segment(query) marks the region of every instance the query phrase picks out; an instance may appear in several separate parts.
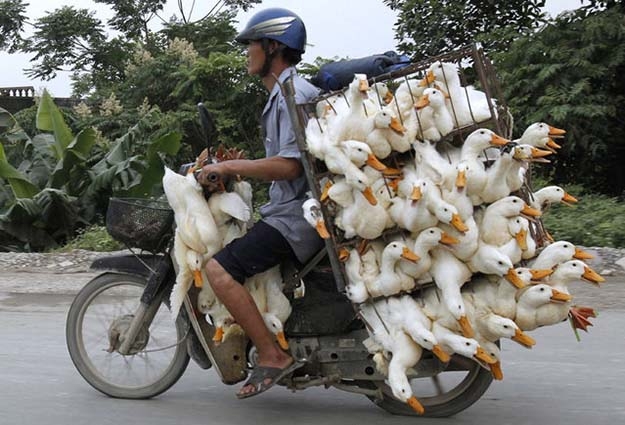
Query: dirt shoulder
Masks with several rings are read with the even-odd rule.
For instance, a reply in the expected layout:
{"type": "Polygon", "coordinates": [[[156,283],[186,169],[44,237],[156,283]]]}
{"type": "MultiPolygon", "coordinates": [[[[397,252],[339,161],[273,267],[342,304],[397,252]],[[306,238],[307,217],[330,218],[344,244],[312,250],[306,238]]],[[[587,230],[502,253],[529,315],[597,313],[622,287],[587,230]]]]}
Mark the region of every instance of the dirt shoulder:
{"type": "MultiPolygon", "coordinates": [[[[122,254],[129,251],[102,253],[80,250],[75,250],[68,253],[0,253],[0,293],[76,294],[87,282],[99,274],[89,269],[91,262],[98,257],[122,254]]],[[[599,287],[585,282],[576,282],[570,285],[570,291],[574,296],[574,304],[589,306],[600,310],[625,310],[625,270],[614,263],[621,257],[620,251],[612,251],[608,253],[596,248],[587,248],[595,255],[595,259],[590,261],[590,265],[597,271],[605,276],[607,280],[599,287]]]]}

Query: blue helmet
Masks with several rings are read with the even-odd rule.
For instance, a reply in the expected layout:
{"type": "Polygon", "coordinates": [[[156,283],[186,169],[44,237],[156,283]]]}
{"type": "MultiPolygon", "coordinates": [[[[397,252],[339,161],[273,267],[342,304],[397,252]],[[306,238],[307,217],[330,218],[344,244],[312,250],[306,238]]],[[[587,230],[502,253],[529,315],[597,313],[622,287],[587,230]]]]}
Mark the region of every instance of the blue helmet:
{"type": "Polygon", "coordinates": [[[235,39],[238,42],[244,44],[265,38],[278,41],[290,48],[302,53],[305,51],[306,39],[306,30],[303,21],[294,13],[286,9],[280,8],[269,8],[256,13],[248,22],[245,28],[239,33],[235,39]]]}

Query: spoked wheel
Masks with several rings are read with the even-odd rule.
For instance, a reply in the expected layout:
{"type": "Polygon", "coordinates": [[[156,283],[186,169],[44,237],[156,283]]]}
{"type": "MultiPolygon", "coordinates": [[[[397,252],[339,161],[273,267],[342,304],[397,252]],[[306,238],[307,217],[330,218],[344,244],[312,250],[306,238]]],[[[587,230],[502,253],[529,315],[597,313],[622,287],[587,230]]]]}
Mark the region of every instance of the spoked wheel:
{"type": "Polygon", "coordinates": [[[189,327],[181,317],[174,323],[166,305],[162,302],[150,324],[140,329],[128,355],[120,354],[117,349],[137,310],[146,281],[143,277],[125,274],[107,273],[94,278],[81,290],[70,307],[66,327],[66,337],[68,349],[73,362],[79,372],[88,383],[98,390],[112,397],[136,399],[151,398],[165,391],[175,384],[185,371],[189,361],[185,340],[189,327]]]}
{"type": "Polygon", "coordinates": [[[467,408],[476,402],[488,388],[493,379],[491,372],[483,368],[473,360],[455,355],[446,370],[431,377],[414,378],[410,380],[413,393],[425,409],[424,415],[419,415],[407,404],[396,399],[393,395],[390,387],[383,381],[376,381],[376,385],[381,389],[382,397],[366,396],[378,406],[392,414],[411,416],[438,417],[447,417],[455,414],[467,408]]]}

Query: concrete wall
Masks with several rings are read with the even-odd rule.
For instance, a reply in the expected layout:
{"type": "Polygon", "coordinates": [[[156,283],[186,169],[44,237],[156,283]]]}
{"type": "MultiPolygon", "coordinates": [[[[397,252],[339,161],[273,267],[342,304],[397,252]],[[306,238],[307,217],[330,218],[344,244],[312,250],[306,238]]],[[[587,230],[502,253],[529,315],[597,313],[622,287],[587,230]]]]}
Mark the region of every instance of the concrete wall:
{"type": "MultiPolygon", "coordinates": [[[[0,106],[13,114],[23,109],[29,108],[35,104],[34,99],[34,87],[30,86],[25,86],[23,87],[12,87],[0,88],[0,106]]],[[[54,98],[55,104],[60,107],[71,107],[77,105],[80,101],[79,99],[71,98],[54,98]]]]}

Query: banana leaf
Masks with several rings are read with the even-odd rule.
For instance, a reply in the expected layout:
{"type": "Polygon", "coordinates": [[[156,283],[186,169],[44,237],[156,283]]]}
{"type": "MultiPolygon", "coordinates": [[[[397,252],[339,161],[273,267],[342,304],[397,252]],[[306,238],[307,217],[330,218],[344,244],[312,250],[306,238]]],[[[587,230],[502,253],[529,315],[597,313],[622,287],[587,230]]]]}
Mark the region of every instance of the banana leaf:
{"type": "Polygon", "coordinates": [[[181,134],[177,132],[170,132],[156,139],[149,145],[147,155],[147,168],[142,172],[140,183],[130,188],[124,195],[134,197],[148,197],[156,194],[155,188],[160,188],[162,179],[164,174],[164,163],[160,156],[160,152],[172,156],[176,154],[180,148],[181,134]]]}
{"type": "Polygon", "coordinates": [[[63,157],[63,153],[74,138],[70,129],[65,122],[62,114],[58,108],[54,103],[52,98],[45,89],[40,101],[37,112],[36,121],[36,125],[39,130],[51,132],[54,134],[54,143],[52,147],[56,157],[59,161],[63,157]]]}
{"type": "Polygon", "coordinates": [[[11,113],[9,112],[5,109],[1,107],[0,108],[0,132],[2,132],[9,128],[13,126],[15,121],[11,113]]]}
{"type": "Polygon", "coordinates": [[[7,180],[16,199],[17,198],[31,198],[39,192],[39,188],[29,181],[27,177],[8,163],[3,146],[0,143],[0,178],[7,180]]]}
{"type": "Polygon", "coordinates": [[[96,141],[96,134],[94,128],[90,127],[81,131],[65,149],[50,178],[50,187],[58,189],[68,182],[71,170],[75,167],[83,166],[87,161],[90,153],[96,141]]]}
{"type": "MultiPolygon", "coordinates": [[[[9,235],[14,239],[23,243],[28,249],[39,249],[55,246],[62,240],[72,234],[79,223],[83,223],[78,214],[77,199],[58,189],[46,188],[31,199],[18,199],[4,211],[0,215],[0,234],[5,233],[9,235]]],[[[6,244],[7,241],[0,240],[0,244],[6,244]]]]}

